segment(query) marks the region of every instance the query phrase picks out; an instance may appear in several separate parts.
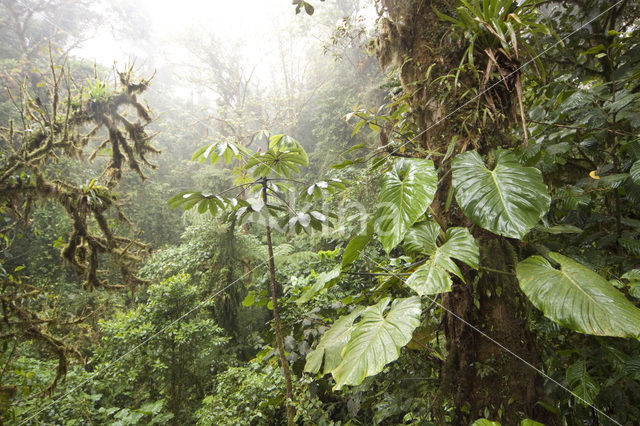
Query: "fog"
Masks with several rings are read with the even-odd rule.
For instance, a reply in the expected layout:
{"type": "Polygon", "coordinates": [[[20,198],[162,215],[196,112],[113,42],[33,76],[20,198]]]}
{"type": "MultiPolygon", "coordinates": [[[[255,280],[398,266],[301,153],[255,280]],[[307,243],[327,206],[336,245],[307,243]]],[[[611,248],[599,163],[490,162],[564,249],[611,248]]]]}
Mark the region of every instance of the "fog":
{"type": "MultiPolygon", "coordinates": [[[[123,21],[104,23],[86,30],[78,47],[73,54],[106,67],[117,66],[134,62],[138,69],[148,72],[157,72],[156,90],[170,90],[175,94],[202,99],[207,97],[200,87],[194,91],[190,78],[202,71],[193,51],[204,46],[215,47],[219,52],[207,52],[220,57],[229,55],[257,87],[275,89],[285,84],[287,79],[303,81],[312,61],[322,58],[334,60],[331,54],[343,54],[340,46],[332,46],[332,38],[345,19],[362,26],[368,33],[374,29],[375,11],[369,2],[340,2],[336,5],[319,3],[311,17],[303,11],[296,14],[294,5],[285,0],[249,0],[240,2],[191,0],[178,2],[166,0],[96,2],[90,6],[96,10],[115,8],[123,21]],[[171,87],[164,87],[170,81],[171,87]]],[[[199,60],[205,52],[198,52],[199,60]]]]}

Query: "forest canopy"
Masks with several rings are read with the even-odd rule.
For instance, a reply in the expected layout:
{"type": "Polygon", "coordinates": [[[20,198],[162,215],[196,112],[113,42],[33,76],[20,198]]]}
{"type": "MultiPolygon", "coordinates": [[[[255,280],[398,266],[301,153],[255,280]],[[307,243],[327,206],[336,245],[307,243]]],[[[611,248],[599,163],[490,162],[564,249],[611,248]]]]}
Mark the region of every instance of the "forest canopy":
{"type": "Polygon", "coordinates": [[[217,424],[626,425],[640,424],[640,8],[635,2],[595,0],[373,0],[208,2],[25,0],[0,0],[0,303],[0,424],[217,424]]]}

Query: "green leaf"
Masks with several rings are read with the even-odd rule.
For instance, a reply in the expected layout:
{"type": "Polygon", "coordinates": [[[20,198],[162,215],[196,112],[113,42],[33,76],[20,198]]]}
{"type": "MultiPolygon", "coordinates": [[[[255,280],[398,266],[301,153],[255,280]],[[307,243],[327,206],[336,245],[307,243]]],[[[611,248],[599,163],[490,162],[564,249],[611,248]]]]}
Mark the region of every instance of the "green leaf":
{"type": "Polygon", "coordinates": [[[249,292],[242,302],[241,303],[243,307],[249,307],[253,305],[255,301],[255,294],[253,291],[249,291],[249,292]]]}
{"type": "Polygon", "coordinates": [[[195,151],[191,159],[193,161],[198,161],[201,163],[209,159],[211,164],[215,164],[220,158],[224,158],[225,163],[228,164],[232,158],[240,158],[242,154],[248,155],[248,151],[244,148],[239,146],[232,142],[222,141],[218,141],[202,147],[195,151]]]}
{"type": "Polygon", "coordinates": [[[362,159],[358,159],[354,160],[345,160],[342,162],[337,164],[331,165],[331,168],[338,169],[342,169],[349,166],[361,163],[365,160],[362,159]]]}
{"type": "Polygon", "coordinates": [[[356,135],[366,122],[366,120],[360,120],[356,125],[351,135],[352,138],[356,135]]]}
{"type": "Polygon", "coordinates": [[[167,202],[167,204],[171,206],[171,208],[175,208],[179,206],[184,203],[189,196],[195,192],[193,191],[185,191],[187,192],[182,192],[171,197],[167,202]]]}
{"type": "Polygon", "coordinates": [[[336,320],[330,329],[324,333],[315,350],[314,350],[307,355],[304,371],[315,374],[319,371],[324,358],[324,366],[323,375],[328,373],[339,365],[341,361],[340,353],[349,340],[353,327],[353,323],[360,315],[365,307],[357,307],[352,312],[336,320]]]}
{"type": "Polygon", "coordinates": [[[281,176],[289,177],[292,171],[296,173],[300,173],[298,166],[308,166],[308,155],[300,144],[294,139],[286,135],[273,135],[269,139],[269,149],[263,153],[256,153],[250,157],[245,165],[247,170],[253,169],[252,174],[256,177],[263,177],[269,175],[272,171],[281,176]]]}
{"type": "Polygon", "coordinates": [[[432,254],[438,249],[436,242],[437,239],[440,235],[441,228],[436,222],[426,221],[414,225],[407,233],[405,237],[404,245],[403,245],[405,252],[413,256],[417,256],[423,254],[432,254]]]}
{"type": "Polygon", "coordinates": [[[345,248],[342,259],[341,268],[343,272],[351,266],[351,264],[359,258],[362,251],[369,243],[373,236],[373,228],[370,222],[366,230],[365,234],[359,235],[351,239],[345,248]]]}
{"type": "Polygon", "coordinates": [[[640,299],[640,281],[633,281],[629,283],[629,295],[630,295],[635,298],[640,299]]]}
{"type": "Polygon", "coordinates": [[[550,413],[551,413],[560,417],[561,413],[560,409],[556,406],[541,400],[537,401],[535,405],[537,405],[543,408],[550,413]]]}
{"type": "Polygon", "coordinates": [[[636,358],[634,359],[626,360],[624,367],[626,375],[634,380],[640,380],[640,358],[636,358]]]}
{"type": "Polygon", "coordinates": [[[323,229],[323,223],[327,223],[327,217],[321,213],[315,211],[311,211],[310,213],[309,211],[310,219],[310,226],[317,231],[322,231],[323,229]]]}
{"type": "Polygon", "coordinates": [[[296,302],[297,306],[307,302],[312,299],[315,295],[326,287],[330,286],[334,284],[339,280],[341,272],[340,266],[336,266],[335,268],[330,271],[320,273],[316,279],[315,283],[311,287],[306,290],[296,302]]]}
{"type": "Polygon", "coordinates": [[[453,259],[459,260],[477,270],[479,262],[479,248],[474,238],[466,228],[455,227],[447,230],[443,244],[438,247],[437,239],[440,234],[440,226],[434,222],[422,222],[411,229],[407,235],[405,243],[405,249],[412,253],[429,255],[429,259],[422,265],[407,279],[406,284],[420,295],[431,295],[450,291],[452,282],[450,272],[462,279],[462,274],[453,259]]]}
{"type": "Polygon", "coordinates": [[[499,149],[496,153],[496,166],[492,171],[487,168],[479,154],[475,151],[463,153],[455,157],[452,163],[452,176],[456,200],[465,214],[476,224],[496,234],[520,239],[536,224],[549,208],[550,198],[540,172],[537,168],[521,166],[514,154],[509,151],[499,149]]]}
{"type": "Polygon", "coordinates": [[[630,175],[626,173],[619,174],[614,174],[605,176],[601,176],[596,182],[598,187],[603,188],[607,188],[614,189],[620,187],[623,183],[629,179],[630,175]]]}
{"type": "Polygon", "coordinates": [[[201,155],[208,149],[209,146],[203,146],[195,151],[191,158],[191,161],[195,161],[199,159],[202,159],[203,162],[205,158],[201,155]]]}
{"type": "Polygon", "coordinates": [[[623,337],[640,337],[640,311],[606,280],[588,268],[558,253],[551,252],[547,255],[555,262],[560,263],[560,269],[556,269],[542,256],[532,256],[518,264],[516,271],[520,286],[531,302],[549,318],[561,325],[576,331],[588,334],[623,337]]]}
{"type": "Polygon", "coordinates": [[[626,279],[632,281],[640,281],[640,269],[634,269],[629,271],[628,271],[620,278],[626,279]]]}
{"type": "Polygon", "coordinates": [[[584,405],[592,405],[600,390],[598,385],[589,374],[584,360],[580,360],[568,367],[566,374],[567,381],[572,392],[572,393],[576,395],[579,402],[584,405]]]}
{"type": "Polygon", "coordinates": [[[342,362],[331,372],[336,381],[335,390],[339,389],[346,385],[358,385],[367,377],[380,373],[386,364],[399,358],[400,348],[404,346],[411,340],[413,332],[420,322],[421,307],[419,297],[410,298],[394,300],[388,312],[384,312],[389,304],[391,298],[385,298],[375,305],[369,307],[362,313],[360,322],[355,325],[351,334],[349,341],[342,351],[342,362]]]}
{"type": "Polygon", "coordinates": [[[446,21],[457,25],[459,22],[459,21],[449,16],[438,11],[437,9],[433,8],[434,11],[440,20],[446,21]]]}
{"type": "Polygon", "coordinates": [[[366,148],[366,144],[362,143],[355,145],[343,152],[340,156],[341,157],[348,153],[352,152],[359,149],[366,148]]]}
{"type": "Polygon", "coordinates": [[[618,244],[621,246],[629,253],[636,256],[640,256],[640,242],[636,239],[622,237],[618,239],[618,244]]]}
{"type": "Polygon", "coordinates": [[[454,268],[459,275],[458,267],[449,259],[444,260],[437,254],[432,256],[411,275],[406,281],[406,285],[412,289],[421,296],[442,293],[451,291],[451,279],[447,271],[447,267],[454,268]],[[443,266],[444,263],[449,263],[445,266],[443,266]]]}
{"type": "Polygon", "coordinates": [[[531,419],[523,419],[520,424],[520,426],[546,426],[542,423],[540,423],[531,419]]]}
{"type": "Polygon", "coordinates": [[[635,298],[640,298],[640,269],[634,269],[625,273],[622,278],[629,281],[628,286],[628,291],[631,296],[635,298]]]}
{"type": "Polygon", "coordinates": [[[307,187],[307,188],[301,195],[301,200],[310,200],[314,198],[321,198],[323,195],[323,191],[327,191],[330,193],[335,193],[336,189],[344,186],[340,180],[336,179],[331,181],[332,182],[322,181],[317,182],[307,187]]]}
{"type": "Polygon", "coordinates": [[[636,185],[640,185],[640,160],[636,161],[636,163],[635,161],[630,170],[630,175],[632,180],[636,185]]]}
{"type": "Polygon", "coordinates": [[[561,224],[553,226],[546,228],[548,227],[537,226],[536,229],[551,234],[580,234],[584,231],[576,226],[565,224],[561,224]]]}
{"type": "Polygon", "coordinates": [[[379,197],[380,207],[376,215],[375,229],[386,252],[389,253],[395,246],[401,242],[410,226],[414,224],[431,204],[437,188],[437,175],[431,160],[415,159],[402,159],[395,164],[392,170],[382,175],[381,190],[379,197]]]}
{"type": "Polygon", "coordinates": [[[211,195],[205,195],[200,192],[188,191],[176,195],[170,198],[167,203],[173,208],[180,206],[182,206],[183,210],[188,210],[192,208],[197,204],[203,200],[207,199],[211,195]]]}
{"type": "Polygon", "coordinates": [[[500,426],[502,425],[498,422],[491,421],[486,419],[479,419],[475,421],[471,426],[500,426]]]}
{"type": "Polygon", "coordinates": [[[295,160],[298,164],[305,167],[308,166],[308,155],[300,143],[290,136],[281,134],[279,135],[274,135],[270,137],[269,149],[277,153],[289,153],[294,154],[295,160]]]}
{"type": "Polygon", "coordinates": [[[600,52],[606,50],[603,44],[599,44],[599,45],[593,47],[581,53],[580,54],[580,55],[584,55],[595,54],[600,52]]]}

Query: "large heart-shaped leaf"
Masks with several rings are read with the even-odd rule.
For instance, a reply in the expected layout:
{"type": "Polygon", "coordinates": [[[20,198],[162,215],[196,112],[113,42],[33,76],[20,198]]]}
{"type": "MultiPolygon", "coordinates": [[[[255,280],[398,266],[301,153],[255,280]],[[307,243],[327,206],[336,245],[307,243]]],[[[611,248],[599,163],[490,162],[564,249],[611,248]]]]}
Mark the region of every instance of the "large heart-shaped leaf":
{"type": "Polygon", "coordinates": [[[376,215],[375,230],[387,254],[403,239],[406,232],[418,219],[432,203],[437,187],[437,174],[431,160],[405,158],[397,162],[391,170],[382,176],[379,200],[380,206],[376,215]]]}
{"type": "Polygon", "coordinates": [[[536,224],[549,208],[550,198],[540,172],[535,168],[522,166],[512,152],[499,149],[496,153],[496,164],[493,170],[488,169],[477,151],[466,152],[456,156],[452,163],[452,178],[457,202],[467,217],[483,228],[500,235],[520,239],[536,224]]]}
{"type": "Polygon", "coordinates": [[[579,263],[557,253],[551,252],[547,255],[561,266],[557,270],[542,256],[532,256],[519,263],[516,269],[517,276],[522,290],[536,307],[552,320],[573,330],[588,334],[624,337],[640,337],[640,309],[636,308],[630,301],[609,282],[596,273],[579,263]]]}
{"type": "Polygon", "coordinates": [[[367,377],[379,373],[385,365],[397,359],[401,348],[411,340],[413,332],[420,322],[421,306],[419,297],[394,300],[388,312],[384,312],[389,304],[391,298],[385,298],[375,305],[368,308],[362,313],[360,322],[354,326],[349,341],[342,351],[342,362],[331,372],[336,382],[335,389],[339,389],[346,385],[358,385],[367,377]]]}
{"type": "Polygon", "coordinates": [[[451,281],[450,272],[462,279],[462,274],[453,259],[457,259],[477,270],[479,262],[479,248],[474,238],[466,228],[454,227],[448,229],[445,235],[444,242],[441,246],[437,246],[437,240],[440,234],[440,226],[434,222],[427,221],[416,225],[408,232],[404,246],[406,251],[413,255],[425,254],[431,257],[422,265],[407,279],[406,284],[420,295],[429,295],[451,291],[451,281]]]}
{"type": "Polygon", "coordinates": [[[324,367],[323,374],[327,374],[339,365],[341,361],[340,353],[349,340],[353,327],[353,323],[360,315],[365,307],[358,307],[350,313],[342,317],[335,321],[331,328],[324,333],[315,350],[309,353],[306,358],[306,362],[304,372],[316,373],[319,371],[324,359],[324,367]]]}
{"type": "Polygon", "coordinates": [[[414,225],[406,234],[403,246],[406,253],[414,257],[423,254],[433,254],[438,248],[436,241],[440,235],[441,229],[437,223],[430,221],[425,221],[414,225]]]}

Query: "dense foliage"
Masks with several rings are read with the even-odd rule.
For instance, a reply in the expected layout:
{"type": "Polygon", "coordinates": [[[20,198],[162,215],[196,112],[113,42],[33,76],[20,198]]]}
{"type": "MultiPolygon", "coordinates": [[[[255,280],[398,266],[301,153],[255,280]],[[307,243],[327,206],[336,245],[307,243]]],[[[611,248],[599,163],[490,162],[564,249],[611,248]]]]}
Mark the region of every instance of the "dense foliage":
{"type": "Polygon", "coordinates": [[[640,10],[635,2],[594,0],[551,2],[491,0],[374,1],[375,23],[367,21],[359,1],[295,2],[286,9],[292,19],[279,34],[278,73],[268,84],[257,80],[251,58],[213,29],[187,35],[176,48],[188,64],[158,61],[156,68],[90,65],[74,52],[91,28],[102,25],[125,39],[135,25],[152,55],[163,54],[143,11],[121,13],[120,2],[0,0],[0,72],[8,90],[0,95],[0,280],[0,424],[475,424],[638,424],[640,418],[640,10]],[[330,27],[320,44],[312,29],[330,27]]]}

